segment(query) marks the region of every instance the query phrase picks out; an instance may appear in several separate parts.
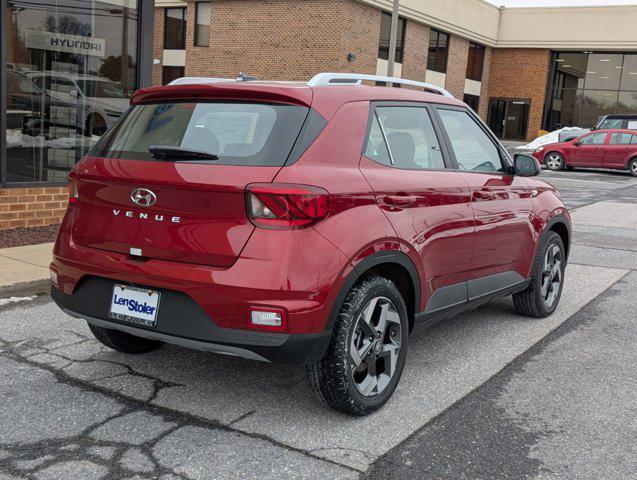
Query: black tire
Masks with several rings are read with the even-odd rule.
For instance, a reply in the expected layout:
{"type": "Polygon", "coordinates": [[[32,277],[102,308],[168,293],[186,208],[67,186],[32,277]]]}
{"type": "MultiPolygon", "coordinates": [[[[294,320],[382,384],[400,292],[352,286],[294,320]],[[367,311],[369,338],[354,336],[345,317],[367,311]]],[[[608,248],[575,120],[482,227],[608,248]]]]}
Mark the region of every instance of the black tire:
{"type": "Polygon", "coordinates": [[[393,393],[402,374],[407,353],[409,323],[404,299],[394,284],[389,279],[373,276],[362,279],[351,289],[343,303],[335,324],[331,341],[326,354],[322,360],[307,367],[309,381],[318,399],[327,406],[338,411],[354,415],[366,415],[376,410],[386,403],[393,393]],[[365,381],[368,377],[373,379],[372,370],[376,377],[376,385],[366,396],[359,389],[374,383],[365,381]],[[359,352],[357,344],[360,340],[361,350],[367,348],[367,356],[360,355],[358,369],[351,348],[359,352]],[[372,320],[366,323],[362,314],[366,312],[373,312],[369,316],[372,320]],[[378,331],[377,336],[367,335],[371,332],[378,331]],[[395,367],[391,372],[391,356],[395,367]],[[387,311],[391,312],[391,321],[388,316],[387,311]]]}
{"type": "Polygon", "coordinates": [[[633,176],[637,176],[637,157],[632,159],[631,159],[628,164],[628,169],[629,173],[633,176]]]}
{"type": "Polygon", "coordinates": [[[563,287],[566,262],[566,252],[561,237],[553,231],[549,231],[543,238],[533,263],[531,281],[528,287],[523,291],[513,295],[513,300],[516,311],[522,315],[539,318],[546,317],[553,313],[559,303],[563,287]],[[552,279],[548,279],[547,270],[545,262],[549,256],[549,249],[555,250],[556,246],[559,250],[559,258],[560,262],[559,269],[559,284],[555,292],[555,284],[552,279]],[[544,281],[547,281],[547,288],[545,294],[542,289],[544,281]],[[551,299],[550,303],[546,303],[549,298],[551,299]]]}
{"type": "Polygon", "coordinates": [[[88,323],[89,328],[97,340],[106,346],[117,351],[129,354],[137,354],[146,353],[160,348],[164,342],[134,336],[130,334],[116,330],[103,328],[88,323]]]}
{"type": "Polygon", "coordinates": [[[555,171],[559,171],[563,169],[565,165],[564,158],[560,153],[556,152],[550,152],[545,155],[544,162],[545,166],[550,170],[555,171]]]}

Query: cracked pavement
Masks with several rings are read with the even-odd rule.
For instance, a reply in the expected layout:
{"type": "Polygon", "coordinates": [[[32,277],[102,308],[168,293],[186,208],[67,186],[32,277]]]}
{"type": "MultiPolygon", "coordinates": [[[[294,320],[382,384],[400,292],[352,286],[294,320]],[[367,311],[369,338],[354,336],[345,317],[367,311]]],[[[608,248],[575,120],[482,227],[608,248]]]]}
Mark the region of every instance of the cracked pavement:
{"type": "MultiPolygon", "coordinates": [[[[85,324],[62,313],[47,296],[0,306],[0,480],[16,478],[47,479],[78,478],[114,479],[357,478],[364,472],[374,478],[409,478],[408,472],[417,473],[417,478],[506,478],[491,470],[462,469],[462,462],[453,463],[457,470],[428,470],[419,460],[463,445],[461,429],[451,436],[449,427],[433,429],[445,417],[456,424],[468,416],[489,418],[494,409],[516,424],[531,428],[533,419],[542,415],[528,406],[529,384],[542,384],[544,374],[559,358],[545,358],[546,367],[530,369],[522,386],[507,388],[488,400],[469,402],[478,391],[511,378],[510,368],[522,359],[540,355],[537,345],[561,341],[557,332],[576,321],[590,302],[616,291],[624,299],[635,289],[617,287],[635,277],[637,241],[637,180],[618,175],[592,172],[562,172],[542,175],[559,187],[565,200],[574,211],[574,243],[560,308],[548,319],[527,319],[514,314],[510,298],[496,301],[413,337],[403,378],[392,400],[380,411],[366,418],[353,418],[327,411],[313,399],[303,368],[260,363],[169,346],[148,354],[131,357],[108,349],[94,340],[85,324]],[[426,439],[432,450],[418,450],[420,438],[426,439]],[[402,471],[407,461],[422,468],[402,471]],[[463,417],[448,417],[462,407],[463,417]],[[400,456],[410,444],[410,456],[400,456]]],[[[556,434],[549,427],[538,436],[518,436],[533,448],[516,450],[515,441],[502,446],[511,460],[515,451],[524,467],[516,478],[568,478],[562,463],[574,462],[572,453],[563,445],[575,420],[549,404],[566,423],[553,422],[563,434],[561,450],[544,439],[556,434]],[[561,463],[552,461],[550,448],[566,460],[561,463]]],[[[574,398],[599,378],[581,375],[569,391],[574,398]]],[[[618,311],[608,307],[587,316],[587,322],[618,317],[618,311]]],[[[475,449],[475,465],[480,465],[497,450],[475,449]]],[[[588,425],[577,425],[577,441],[585,447],[588,425]]],[[[484,426],[469,423],[464,426],[475,434],[484,426]]],[[[635,314],[633,304],[625,301],[622,308],[635,314]]],[[[625,434],[624,442],[635,441],[634,432],[625,434]]],[[[575,471],[588,473],[585,460],[575,471]]],[[[595,389],[601,398],[613,392],[595,389]]],[[[591,334],[585,341],[594,343],[597,337],[591,334]]],[[[598,478],[623,478],[621,468],[615,477],[598,478]]],[[[619,380],[627,373],[617,369],[619,380]]],[[[577,350],[576,342],[565,346],[577,350]]]]}

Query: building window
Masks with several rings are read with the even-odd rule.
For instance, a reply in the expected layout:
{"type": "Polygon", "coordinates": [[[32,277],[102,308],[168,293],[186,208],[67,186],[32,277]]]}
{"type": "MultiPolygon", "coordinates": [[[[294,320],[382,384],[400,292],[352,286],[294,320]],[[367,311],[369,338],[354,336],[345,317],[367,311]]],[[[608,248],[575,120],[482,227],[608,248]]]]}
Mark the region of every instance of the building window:
{"type": "Polygon", "coordinates": [[[553,75],[546,98],[547,105],[544,128],[550,131],[567,126],[590,128],[595,125],[602,116],[618,113],[637,113],[637,54],[578,52],[558,52],[553,54],[553,75]]]}
{"type": "Polygon", "coordinates": [[[466,94],[464,94],[463,100],[470,108],[476,112],[478,111],[479,105],[480,97],[476,95],[466,94]]]}
{"type": "Polygon", "coordinates": [[[185,68],[178,66],[164,66],[162,70],[162,84],[165,85],[169,84],[170,82],[174,80],[185,76],[185,68]]]}
{"type": "Polygon", "coordinates": [[[186,21],[186,8],[166,8],[165,11],[164,34],[164,49],[170,49],[181,50],[185,49],[186,21]]]}
{"type": "Polygon", "coordinates": [[[427,69],[430,70],[442,73],[446,72],[450,37],[449,34],[433,29],[430,32],[429,46],[427,62],[427,69]]]}
{"type": "Polygon", "coordinates": [[[0,114],[6,121],[5,151],[0,151],[0,181],[2,185],[58,183],[68,183],[68,173],[74,166],[129,107],[129,97],[138,86],[138,23],[141,17],[136,2],[102,3],[81,2],[80,6],[63,5],[57,2],[1,2],[4,9],[0,14],[7,32],[4,43],[6,60],[0,67],[5,73],[3,110],[0,114]]]}
{"type": "Polygon", "coordinates": [[[196,1],[194,46],[206,47],[210,45],[211,6],[211,1],[196,1]]]}
{"type": "MultiPolygon", "coordinates": [[[[382,11],[381,22],[381,27],[379,43],[378,57],[379,59],[388,60],[389,56],[390,33],[391,29],[391,14],[382,11]]],[[[398,21],[397,36],[395,55],[395,62],[402,63],[403,59],[404,42],[405,34],[405,26],[406,22],[404,18],[399,17],[398,21]]]]}
{"type": "Polygon", "coordinates": [[[466,74],[466,78],[471,80],[478,81],[482,80],[483,65],[484,61],[485,47],[481,45],[471,42],[469,46],[468,58],[466,74]]]}

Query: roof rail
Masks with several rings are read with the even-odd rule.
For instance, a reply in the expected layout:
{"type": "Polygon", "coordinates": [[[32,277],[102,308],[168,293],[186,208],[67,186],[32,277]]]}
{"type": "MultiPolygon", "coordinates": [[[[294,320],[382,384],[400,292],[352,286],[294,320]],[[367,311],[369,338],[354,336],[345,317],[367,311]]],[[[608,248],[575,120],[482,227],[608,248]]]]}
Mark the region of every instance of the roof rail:
{"type": "Polygon", "coordinates": [[[420,87],[430,92],[439,94],[447,97],[454,98],[450,92],[443,88],[432,84],[410,80],[393,77],[353,73],[319,73],[306,83],[310,87],[319,86],[337,85],[350,84],[359,85],[364,81],[368,81],[381,82],[420,87]]]}
{"type": "Polygon", "coordinates": [[[184,77],[178,78],[170,82],[168,85],[177,85],[200,84],[220,83],[241,82],[254,81],[258,81],[258,77],[251,76],[243,73],[239,73],[239,75],[235,78],[202,77],[184,77]]]}

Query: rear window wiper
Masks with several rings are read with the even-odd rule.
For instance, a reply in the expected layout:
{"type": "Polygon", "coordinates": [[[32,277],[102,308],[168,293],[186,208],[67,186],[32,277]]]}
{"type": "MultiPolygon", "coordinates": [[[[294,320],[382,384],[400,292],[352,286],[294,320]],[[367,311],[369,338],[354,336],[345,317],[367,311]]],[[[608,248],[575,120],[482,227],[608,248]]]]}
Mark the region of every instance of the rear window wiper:
{"type": "Polygon", "coordinates": [[[190,159],[203,160],[217,160],[219,159],[218,155],[201,151],[172,146],[154,145],[148,146],[148,150],[152,155],[155,158],[159,160],[164,160],[177,161],[190,159]]]}

